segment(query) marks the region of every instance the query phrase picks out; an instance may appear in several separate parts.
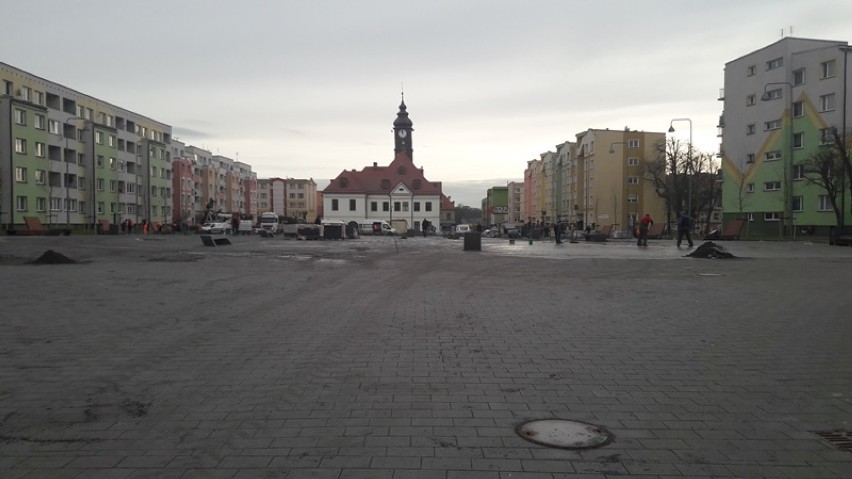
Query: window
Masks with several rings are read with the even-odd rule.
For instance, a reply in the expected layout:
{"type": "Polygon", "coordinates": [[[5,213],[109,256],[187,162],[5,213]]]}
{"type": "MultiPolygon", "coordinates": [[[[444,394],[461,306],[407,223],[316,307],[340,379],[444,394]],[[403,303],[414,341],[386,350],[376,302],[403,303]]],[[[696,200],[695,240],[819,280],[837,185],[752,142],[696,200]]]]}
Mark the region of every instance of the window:
{"type": "Polygon", "coordinates": [[[383,202],[382,205],[382,211],[387,212],[389,211],[389,202],[383,202]]]}
{"type": "Polygon", "coordinates": [[[116,181],[114,180],[110,180],[109,183],[109,191],[111,192],[115,192],[116,190],[116,181]]]}
{"type": "Polygon", "coordinates": [[[755,191],[754,187],[754,183],[748,183],[747,185],[746,183],[745,191],[748,193],[752,193],[755,191]]]}
{"type": "Polygon", "coordinates": [[[37,185],[38,184],[45,184],[46,178],[46,171],[44,170],[35,170],[34,179],[37,185]]]}
{"type": "Polygon", "coordinates": [[[805,166],[803,165],[794,165],[793,168],[793,180],[801,180],[805,179],[805,166]]]}
{"type": "Polygon", "coordinates": [[[98,131],[95,131],[95,142],[102,145],[103,143],[103,136],[102,132],[98,131]]]}
{"type": "Polygon", "coordinates": [[[85,188],[85,177],[82,177],[78,176],[77,179],[77,189],[80,190],[84,190],[85,188]]]}
{"type": "Polygon", "coordinates": [[[338,211],[339,209],[339,200],[337,199],[332,199],[331,204],[332,211],[338,211]]]}
{"type": "Polygon", "coordinates": [[[766,63],[766,70],[770,70],[782,67],[783,65],[783,57],[779,57],[774,59],[767,62],[766,63]]]}
{"type": "Polygon", "coordinates": [[[818,198],[818,211],[832,211],[833,207],[828,195],[820,195],[818,198]]]}
{"type": "Polygon", "coordinates": [[[755,124],[751,124],[747,125],[747,135],[751,135],[755,133],[755,124]]]}
{"type": "Polygon", "coordinates": [[[27,197],[25,196],[17,196],[16,199],[16,211],[27,211],[28,207],[27,202],[27,197]]]}
{"type": "Polygon", "coordinates": [[[804,103],[803,101],[793,102],[793,116],[796,117],[800,117],[804,116],[804,103]]]}
{"type": "Polygon", "coordinates": [[[831,60],[826,62],[821,63],[821,78],[829,78],[835,76],[835,60],[831,60]]]}
{"type": "Polygon", "coordinates": [[[45,128],[45,118],[44,116],[39,114],[35,114],[34,117],[34,124],[35,128],[42,130],[46,129],[45,128]]]}
{"type": "Polygon", "coordinates": [[[420,202],[414,202],[413,205],[413,210],[414,212],[418,212],[421,210],[420,205],[421,205],[420,202]]]}
{"type": "Polygon", "coordinates": [[[98,202],[97,205],[97,213],[99,214],[103,214],[104,212],[104,202],[98,202]]]}
{"type": "Polygon", "coordinates": [[[39,212],[45,212],[46,210],[46,198],[42,197],[37,197],[36,200],[36,211],[39,212]]]}
{"type": "Polygon", "coordinates": [[[639,148],[640,144],[639,140],[637,139],[631,139],[629,140],[628,141],[628,148],[639,148]]]}
{"type": "Polygon", "coordinates": [[[746,163],[754,163],[755,159],[755,155],[753,154],[747,154],[746,157],[746,163]]]}
{"type": "Polygon", "coordinates": [[[349,202],[349,210],[351,211],[355,211],[356,209],[356,203],[357,203],[355,199],[350,199],[349,202]]]}
{"type": "Polygon", "coordinates": [[[822,95],[819,97],[820,105],[820,111],[822,112],[833,111],[835,108],[835,96],[832,92],[832,94],[822,95]]]}
{"type": "Polygon", "coordinates": [[[797,86],[799,85],[803,85],[805,82],[805,69],[803,68],[799,68],[801,69],[797,69],[792,72],[793,76],[793,84],[797,86]]]}
{"type": "Polygon", "coordinates": [[[16,138],[15,141],[15,152],[21,154],[26,154],[27,152],[26,143],[26,139],[16,138]]]}
{"type": "Polygon", "coordinates": [[[748,95],[746,99],[746,106],[754,106],[756,103],[756,95],[754,94],[750,94],[752,95],[748,95]]]}
{"type": "Polygon", "coordinates": [[[432,203],[430,202],[425,202],[425,211],[430,212],[432,211],[432,203]]]}
{"type": "Polygon", "coordinates": [[[22,87],[20,90],[20,98],[26,101],[30,101],[31,95],[31,89],[27,87],[22,87]]]}
{"type": "Polygon", "coordinates": [[[770,181],[764,183],[764,191],[779,191],[781,188],[781,182],[779,181],[770,181]]]}
{"type": "Polygon", "coordinates": [[[59,122],[56,120],[49,119],[48,122],[48,129],[50,133],[55,134],[60,134],[59,122]]]}
{"type": "Polygon", "coordinates": [[[21,125],[26,125],[26,111],[21,109],[15,109],[14,114],[14,120],[16,124],[21,125]]]}
{"type": "Polygon", "coordinates": [[[15,176],[16,182],[19,182],[23,183],[27,182],[27,168],[21,167],[16,167],[15,170],[15,176]]]}
{"type": "Polygon", "coordinates": [[[110,157],[108,161],[109,167],[110,169],[115,170],[116,164],[116,158],[114,158],[110,157]]]}
{"type": "Polygon", "coordinates": [[[628,180],[627,183],[631,185],[635,185],[639,184],[639,177],[637,176],[630,176],[626,179],[628,180]]]}
{"type": "Polygon", "coordinates": [[[778,88],[779,89],[768,90],[770,91],[765,92],[763,99],[767,100],[771,100],[783,98],[782,89],[778,88]]]}
{"type": "Polygon", "coordinates": [[[780,221],[782,215],[778,212],[770,212],[768,213],[764,213],[764,221],[771,222],[775,222],[780,221]]]}
{"type": "Polygon", "coordinates": [[[782,154],[780,150],[775,150],[777,151],[770,151],[765,153],[764,160],[767,161],[774,161],[779,160],[782,158],[782,154]]]}
{"type": "Polygon", "coordinates": [[[831,127],[827,128],[820,129],[820,145],[829,145],[834,143],[835,129],[836,128],[831,127]]]}
{"type": "Polygon", "coordinates": [[[97,155],[96,158],[96,166],[99,168],[103,168],[104,164],[104,157],[101,155],[97,155]]]}
{"type": "Polygon", "coordinates": [[[781,128],[781,121],[782,120],[778,119],[777,120],[773,120],[771,121],[765,122],[765,131],[767,131],[781,128]]]}
{"type": "Polygon", "coordinates": [[[45,149],[45,144],[40,142],[36,142],[35,145],[35,155],[38,157],[44,158],[45,157],[46,147],[45,149]]]}
{"type": "Polygon", "coordinates": [[[804,146],[804,133],[794,133],[793,138],[793,147],[796,148],[803,148],[804,146]]]}
{"type": "Polygon", "coordinates": [[[99,191],[103,191],[104,189],[104,179],[102,178],[98,178],[96,181],[96,189],[99,191]]]}
{"type": "Polygon", "coordinates": [[[754,76],[756,73],[756,66],[754,65],[749,65],[747,68],[747,76],[754,76]]]}
{"type": "Polygon", "coordinates": [[[801,196],[793,196],[792,199],[791,207],[792,211],[799,212],[803,211],[803,197],[801,196]]]}
{"type": "Polygon", "coordinates": [[[59,197],[51,197],[50,200],[50,210],[53,211],[62,211],[63,203],[63,199],[59,197]]]}
{"type": "Polygon", "coordinates": [[[399,212],[401,211],[401,203],[398,201],[397,201],[393,203],[394,210],[392,211],[399,212]]]}
{"type": "Polygon", "coordinates": [[[409,210],[409,202],[405,201],[402,204],[402,211],[404,212],[408,212],[409,210]]]}
{"type": "Polygon", "coordinates": [[[377,212],[378,210],[378,204],[376,201],[372,201],[371,204],[370,208],[372,212],[377,212]]]}
{"type": "Polygon", "coordinates": [[[630,204],[638,204],[638,195],[636,194],[628,194],[627,198],[627,202],[630,204]]]}
{"type": "Polygon", "coordinates": [[[634,157],[628,157],[627,162],[628,166],[638,166],[639,161],[638,158],[634,157]]]}

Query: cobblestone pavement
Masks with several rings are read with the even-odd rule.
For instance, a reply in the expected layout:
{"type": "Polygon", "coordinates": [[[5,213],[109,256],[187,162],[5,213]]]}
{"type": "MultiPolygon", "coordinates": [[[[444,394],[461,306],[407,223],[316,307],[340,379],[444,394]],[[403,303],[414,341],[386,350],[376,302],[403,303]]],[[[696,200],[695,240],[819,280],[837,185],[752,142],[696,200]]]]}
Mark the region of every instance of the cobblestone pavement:
{"type": "Polygon", "coordinates": [[[686,259],[671,241],[654,241],[645,249],[627,241],[569,244],[483,239],[481,252],[463,252],[462,240],[370,238],[331,242],[236,237],[230,247],[204,248],[197,236],[0,238],[0,478],[420,478],[709,477],[852,478],[852,456],[815,435],[814,431],[852,430],[852,332],[850,288],[852,249],[805,243],[721,242],[738,260],[686,259]],[[603,426],[615,436],[610,445],[588,450],[555,449],[528,442],[514,432],[519,422],[541,418],[573,419],[603,426]],[[80,262],[72,265],[25,265],[50,248],[80,262]]]}

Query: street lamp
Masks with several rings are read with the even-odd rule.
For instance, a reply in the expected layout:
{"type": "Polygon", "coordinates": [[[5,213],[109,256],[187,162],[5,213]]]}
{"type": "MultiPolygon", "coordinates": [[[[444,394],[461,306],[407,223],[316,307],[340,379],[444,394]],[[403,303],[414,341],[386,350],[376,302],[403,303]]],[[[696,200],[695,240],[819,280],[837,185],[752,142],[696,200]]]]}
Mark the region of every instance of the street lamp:
{"type": "Polygon", "coordinates": [[[692,178],[694,171],[692,160],[693,127],[691,118],[676,118],[671,120],[668,132],[671,133],[675,132],[673,125],[674,122],[679,121],[685,121],[689,122],[689,140],[687,156],[688,167],[690,171],[688,173],[688,187],[687,208],[687,212],[690,217],[692,216],[691,204],[692,200],[692,178]]]}
{"type": "Polygon", "coordinates": [[[785,85],[789,87],[790,106],[789,113],[789,122],[788,149],[789,155],[784,155],[783,169],[784,189],[785,187],[783,213],[784,217],[782,222],[783,228],[787,229],[791,235],[793,234],[792,215],[792,181],[791,177],[793,160],[794,142],[793,115],[794,103],[792,89],[794,84],[786,82],[769,82],[764,85],[764,92],[761,97],[761,101],[770,101],[780,97],[774,96],[767,88],[772,85],[785,85]]]}

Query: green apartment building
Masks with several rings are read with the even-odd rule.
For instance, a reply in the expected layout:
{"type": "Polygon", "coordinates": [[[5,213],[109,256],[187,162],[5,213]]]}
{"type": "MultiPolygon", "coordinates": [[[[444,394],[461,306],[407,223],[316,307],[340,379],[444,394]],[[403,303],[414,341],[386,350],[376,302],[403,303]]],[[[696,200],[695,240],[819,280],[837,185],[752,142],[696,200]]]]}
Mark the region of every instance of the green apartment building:
{"type": "Polygon", "coordinates": [[[0,62],[0,226],[3,231],[24,229],[25,217],[34,217],[47,227],[87,231],[101,231],[128,219],[138,224],[145,220],[151,223],[170,223],[172,216],[172,164],[167,147],[171,138],[170,126],[0,62]]]}
{"type": "MultiPolygon", "coordinates": [[[[723,223],[727,224],[736,219],[746,220],[742,237],[791,238],[803,235],[827,236],[831,230],[839,225],[826,190],[808,179],[812,174],[809,164],[813,155],[830,144],[833,130],[848,136],[847,116],[850,103],[847,93],[850,85],[847,66],[849,49],[846,42],[788,37],[725,64],[724,89],[719,99],[725,103],[720,123],[723,182],[723,223]]],[[[848,177],[844,190],[837,200],[843,211],[845,225],[851,225],[848,177]]]]}

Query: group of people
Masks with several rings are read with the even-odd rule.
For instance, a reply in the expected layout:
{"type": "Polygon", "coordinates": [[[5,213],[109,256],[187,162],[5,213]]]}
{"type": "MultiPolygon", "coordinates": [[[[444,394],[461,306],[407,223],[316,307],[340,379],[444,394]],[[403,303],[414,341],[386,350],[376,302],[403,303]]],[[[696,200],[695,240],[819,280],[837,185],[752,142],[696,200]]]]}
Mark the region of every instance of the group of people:
{"type": "MultiPolygon", "coordinates": [[[[694,246],[691,236],[692,220],[686,211],[681,211],[678,216],[677,221],[677,247],[680,248],[685,238],[690,248],[694,246]]],[[[654,223],[652,217],[646,213],[639,222],[636,233],[638,246],[648,246],[648,232],[650,228],[654,223]]]]}

